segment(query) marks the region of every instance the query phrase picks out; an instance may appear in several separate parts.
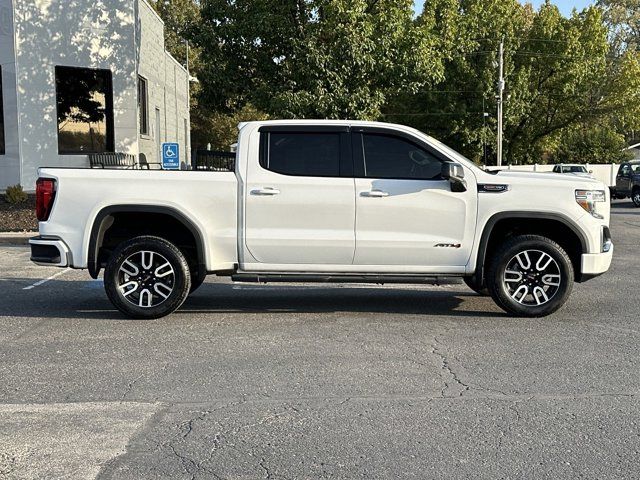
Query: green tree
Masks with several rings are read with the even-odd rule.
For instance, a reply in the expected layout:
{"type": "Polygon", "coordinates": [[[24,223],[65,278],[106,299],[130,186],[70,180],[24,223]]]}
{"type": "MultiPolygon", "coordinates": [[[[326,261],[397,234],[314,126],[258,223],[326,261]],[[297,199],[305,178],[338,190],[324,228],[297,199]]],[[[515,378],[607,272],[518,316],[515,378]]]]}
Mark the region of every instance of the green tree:
{"type": "Polygon", "coordinates": [[[228,151],[233,144],[236,143],[238,135],[238,126],[241,122],[267,120],[270,117],[249,104],[247,104],[233,114],[215,113],[206,118],[203,122],[198,124],[198,128],[203,130],[197,132],[198,137],[203,139],[203,145],[210,144],[212,149],[224,151],[228,151]]]}
{"type": "MultiPolygon", "coordinates": [[[[193,44],[200,20],[200,8],[197,0],[158,0],[153,3],[154,8],[165,23],[165,48],[181,63],[186,64],[187,52],[187,41],[193,44]]],[[[193,49],[189,52],[190,62],[190,68],[197,71],[199,64],[199,49],[193,49]]]]}
{"type": "MultiPolygon", "coordinates": [[[[202,72],[201,51],[197,44],[201,21],[200,14],[200,6],[198,0],[158,0],[153,3],[154,8],[165,23],[165,47],[173,57],[189,69],[190,76],[198,80],[202,72]]],[[[192,148],[197,149],[210,142],[210,133],[209,129],[212,119],[212,112],[206,108],[202,108],[199,100],[201,95],[201,82],[190,81],[191,140],[192,148]]]]}
{"type": "Polygon", "coordinates": [[[531,7],[524,7],[516,0],[464,0],[454,3],[455,7],[448,6],[446,17],[434,13],[429,2],[425,2],[425,9],[416,22],[430,24],[437,35],[450,40],[451,49],[445,63],[444,81],[435,86],[426,86],[415,95],[404,91],[384,108],[385,120],[408,124],[435,136],[478,162],[482,162],[486,146],[487,156],[493,156],[493,141],[496,129],[495,112],[496,108],[497,56],[499,42],[504,36],[510,46],[507,50],[506,59],[508,66],[514,52],[519,46],[521,32],[525,30],[533,14],[531,7]],[[493,112],[486,118],[484,112],[493,112]],[[429,18],[437,18],[434,23],[429,18]]]}
{"type": "MultiPolygon", "coordinates": [[[[400,91],[416,91],[419,86],[443,79],[443,42],[433,31],[414,21],[412,0],[235,0],[203,0],[201,43],[205,67],[202,74],[204,86],[202,101],[214,110],[232,112],[248,102],[276,117],[352,118],[374,119],[378,117],[385,102],[400,91]]],[[[452,3],[439,0],[433,3],[452,3]]]]}
{"type": "Polygon", "coordinates": [[[587,163],[591,164],[618,163],[631,159],[632,155],[625,151],[626,143],[624,135],[618,133],[609,126],[594,126],[590,127],[574,128],[559,134],[559,143],[553,155],[554,163],[587,163]]]}
{"type": "Polygon", "coordinates": [[[616,117],[621,122],[634,123],[639,103],[637,86],[638,61],[630,55],[616,59],[609,58],[608,30],[600,8],[593,7],[574,13],[568,18],[562,16],[556,7],[547,2],[537,11],[515,0],[462,0],[457,15],[459,41],[457,50],[446,63],[445,80],[435,88],[424,89],[416,95],[402,96],[386,107],[387,118],[411,124],[443,139],[479,163],[483,161],[483,145],[487,145],[489,164],[495,159],[497,59],[498,42],[504,38],[506,83],[504,117],[504,131],[505,163],[530,163],[542,161],[550,139],[558,132],[580,125],[594,125],[616,117]],[[420,106],[412,112],[411,106],[420,106]]]}
{"type": "Polygon", "coordinates": [[[629,50],[636,51],[640,51],[640,0],[599,0],[596,4],[604,10],[604,17],[610,29],[612,53],[619,55],[629,50]]]}

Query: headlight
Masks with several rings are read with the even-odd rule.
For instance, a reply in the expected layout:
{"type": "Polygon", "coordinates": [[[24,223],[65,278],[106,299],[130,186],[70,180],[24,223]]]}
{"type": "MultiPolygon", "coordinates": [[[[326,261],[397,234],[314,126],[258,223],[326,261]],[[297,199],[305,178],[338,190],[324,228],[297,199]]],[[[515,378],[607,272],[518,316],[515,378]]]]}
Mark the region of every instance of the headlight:
{"type": "Polygon", "coordinates": [[[586,211],[594,217],[598,219],[603,219],[604,217],[596,212],[596,204],[599,203],[606,202],[606,195],[605,191],[601,190],[575,190],[575,196],[576,202],[586,211]]]}

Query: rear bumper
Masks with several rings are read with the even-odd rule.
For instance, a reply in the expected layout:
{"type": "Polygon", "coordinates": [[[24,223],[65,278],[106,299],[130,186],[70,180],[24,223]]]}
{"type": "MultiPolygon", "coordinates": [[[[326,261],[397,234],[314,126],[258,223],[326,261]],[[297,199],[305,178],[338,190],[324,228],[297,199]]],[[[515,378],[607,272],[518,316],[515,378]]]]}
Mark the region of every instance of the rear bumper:
{"type": "Polygon", "coordinates": [[[581,260],[581,274],[578,280],[580,282],[584,282],[603,274],[608,271],[611,265],[614,248],[612,244],[608,252],[595,254],[583,254],[581,260]]]}
{"type": "Polygon", "coordinates": [[[48,237],[36,237],[29,240],[31,251],[31,261],[39,265],[48,266],[68,267],[72,264],[70,251],[64,241],[58,238],[48,237]]]}

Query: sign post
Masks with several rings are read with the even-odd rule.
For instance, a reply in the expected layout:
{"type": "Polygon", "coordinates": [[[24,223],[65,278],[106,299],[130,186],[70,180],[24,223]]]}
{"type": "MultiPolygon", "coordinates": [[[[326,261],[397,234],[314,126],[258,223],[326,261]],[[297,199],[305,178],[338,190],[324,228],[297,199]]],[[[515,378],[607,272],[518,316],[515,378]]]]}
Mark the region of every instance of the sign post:
{"type": "Polygon", "coordinates": [[[162,143],[162,166],[163,170],[180,170],[180,165],[179,144],[175,143],[162,143]]]}

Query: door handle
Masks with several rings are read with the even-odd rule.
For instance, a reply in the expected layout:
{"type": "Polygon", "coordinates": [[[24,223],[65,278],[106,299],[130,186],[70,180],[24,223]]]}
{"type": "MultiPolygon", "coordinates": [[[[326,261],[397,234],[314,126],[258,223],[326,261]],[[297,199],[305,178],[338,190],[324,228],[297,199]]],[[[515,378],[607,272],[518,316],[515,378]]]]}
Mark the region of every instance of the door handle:
{"type": "Polygon", "coordinates": [[[251,195],[260,196],[272,196],[279,195],[281,191],[277,189],[272,187],[263,187],[265,188],[261,188],[250,191],[251,195]]]}
{"type": "Polygon", "coordinates": [[[369,191],[361,192],[361,196],[363,197],[378,198],[388,197],[390,193],[379,190],[371,190],[373,191],[369,191]]]}

